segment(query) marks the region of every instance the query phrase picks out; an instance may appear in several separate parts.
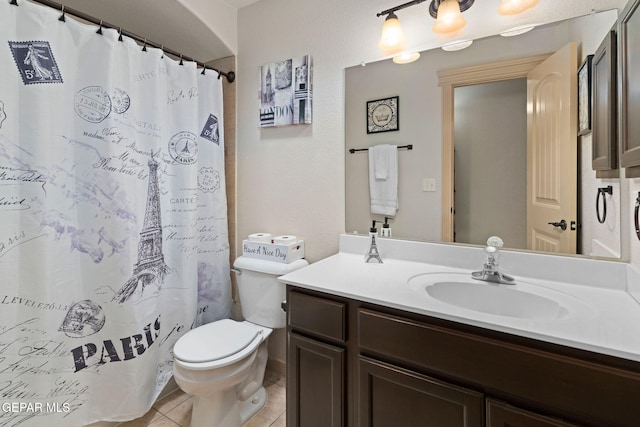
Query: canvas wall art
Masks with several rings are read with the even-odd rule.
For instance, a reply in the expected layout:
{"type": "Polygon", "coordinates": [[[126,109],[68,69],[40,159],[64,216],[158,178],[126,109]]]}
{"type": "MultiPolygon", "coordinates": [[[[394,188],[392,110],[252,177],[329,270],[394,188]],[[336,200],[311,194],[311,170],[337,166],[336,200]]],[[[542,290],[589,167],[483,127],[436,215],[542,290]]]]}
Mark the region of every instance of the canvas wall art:
{"type": "Polygon", "coordinates": [[[259,127],[269,127],[302,124],[310,124],[312,120],[312,60],[310,54],[301,57],[289,59],[283,61],[267,64],[260,67],[260,100],[259,127]]]}

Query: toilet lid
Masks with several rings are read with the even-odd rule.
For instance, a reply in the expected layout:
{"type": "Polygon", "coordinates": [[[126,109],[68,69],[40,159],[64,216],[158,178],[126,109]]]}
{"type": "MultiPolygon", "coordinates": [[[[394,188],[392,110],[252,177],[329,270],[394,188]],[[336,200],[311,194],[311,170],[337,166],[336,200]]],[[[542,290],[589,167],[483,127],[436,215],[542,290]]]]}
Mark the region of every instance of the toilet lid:
{"type": "Polygon", "coordinates": [[[174,356],[181,361],[193,363],[200,363],[218,360],[232,355],[246,348],[256,337],[260,333],[260,329],[253,325],[228,319],[218,320],[193,329],[180,338],[174,346],[174,356]]]}

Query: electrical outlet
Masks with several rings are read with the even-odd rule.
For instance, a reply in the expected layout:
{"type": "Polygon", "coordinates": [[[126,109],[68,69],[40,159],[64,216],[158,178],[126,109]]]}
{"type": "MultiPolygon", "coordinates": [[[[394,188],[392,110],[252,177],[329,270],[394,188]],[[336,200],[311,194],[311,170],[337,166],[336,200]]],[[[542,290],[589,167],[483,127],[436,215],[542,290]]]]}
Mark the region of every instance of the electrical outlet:
{"type": "Polygon", "coordinates": [[[435,179],[431,178],[423,178],[423,182],[422,184],[423,192],[435,192],[436,190],[436,184],[435,179]]]}

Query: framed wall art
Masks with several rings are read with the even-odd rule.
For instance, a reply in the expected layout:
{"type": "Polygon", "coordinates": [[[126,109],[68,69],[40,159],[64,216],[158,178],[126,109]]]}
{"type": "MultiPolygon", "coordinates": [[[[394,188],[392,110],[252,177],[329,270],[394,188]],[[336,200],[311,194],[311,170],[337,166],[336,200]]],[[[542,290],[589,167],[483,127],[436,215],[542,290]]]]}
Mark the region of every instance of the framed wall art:
{"type": "Polygon", "coordinates": [[[312,59],[310,55],[300,57],[263,65],[260,69],[260,94],[259,127],[269,127],[312,123],[312,59]]]}
{"type": "Polygon", "coordinates": [[[592,117],[591,100],[592,96],[591,92],[592,66],[593,55],[588,55],[582,64],[578,72],[578,135],[584,135],[591,132],[591,123],[592,117]]]}
{"type": "Polygon", "coordinates": [[[397,96],[387,98],[369,101],[366,102],[367,118],[367,134],[392,131],[399,131],[399,97],[397,96]]]}

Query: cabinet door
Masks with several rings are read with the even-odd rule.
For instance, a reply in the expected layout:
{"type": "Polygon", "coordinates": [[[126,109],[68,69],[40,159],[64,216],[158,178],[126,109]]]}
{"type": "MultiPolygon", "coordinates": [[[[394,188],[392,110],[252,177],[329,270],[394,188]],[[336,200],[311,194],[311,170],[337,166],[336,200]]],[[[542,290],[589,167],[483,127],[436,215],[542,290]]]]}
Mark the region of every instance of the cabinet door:
{"type": "Polygon", "coordinates": [[[597,171],[597,178],[617,178],[617,138],[616,73],[616,34],[613,29],[607,35],[597,50],[592,61],[592,109],[593,113],[592,126],[592,168],[597,171]],[[616,169],[614,173],[608,172],[616,169]]]}
{"type": "Polygon", "coordinates": [[[360,392],[358,409],[360,421],[358,425],[364,427],[415,427],[478,427],[483,426],[484,403],[482,394],[436,380],[420,374],[363,357],[359,358],[359,378],[360,392]]]}
{"type": "Polygon", "coordinates": [[[640,120],[636,119],[640,116],[640,8],[640,0],[630,0],[620,16],[619,45],[620,50],[621,84],[621,113],[622,117],[621,142],[622,146],[621,167],[634,168],[626,171],[626,176],[640,177],[640,120]]]}
{"type": "Polygon", "coordinates": [[[487,399],[486,407],[487,413],[486,417],[487,419],[486,426],[489,427],[578,427],[574,424],[569,424],[562,421],[544,416],[520,409],[492,399],[487,399]]]}
{"type": "Polygon", "coordinates": [[[345,413],[344,395],[345,353],[344,349],[307,338],[291,332],[288,335],[287,392],[287,425],[291,427],[338,427],[344,425],[345,413]]]}

